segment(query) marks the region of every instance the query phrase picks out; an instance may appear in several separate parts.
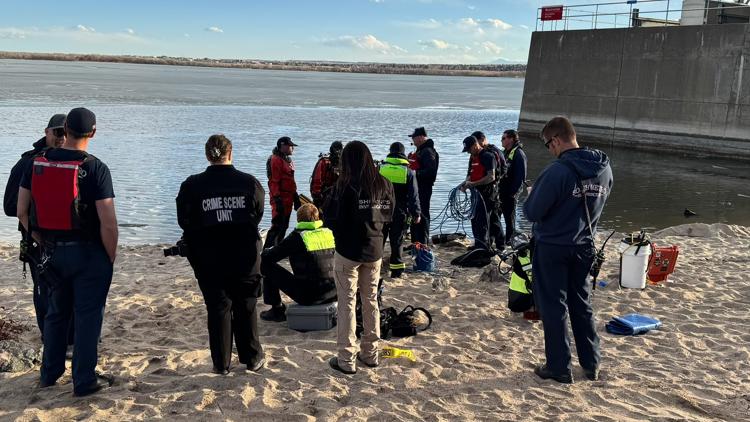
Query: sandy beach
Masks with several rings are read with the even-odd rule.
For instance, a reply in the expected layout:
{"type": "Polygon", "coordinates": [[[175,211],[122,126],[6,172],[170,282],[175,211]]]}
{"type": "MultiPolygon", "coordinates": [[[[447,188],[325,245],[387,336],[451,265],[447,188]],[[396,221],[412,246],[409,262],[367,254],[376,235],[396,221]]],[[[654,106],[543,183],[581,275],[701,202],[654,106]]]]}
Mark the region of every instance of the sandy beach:
{"type": "MultiPolygon", "coordinates": [[[[746,420],[750,411],[750,281],[747,272],[750,256],[750,228],[720,224],[689,224],[662,230],[651,237],[658,246],[680,245],[681,253],[675,273],[665,283],[638,290],[618,290],[618,233],[608,245],[603,273],[610,285],[596,290],[593,301],[602,348],[602,380],[586,381],[574,358],[574,385],[564,385],[538,379],[531,370],[544,359],[541,323],[530,322],[506,310],[507,282],[487,280],[483,270],[451,267],[448,262],[462,251],[462,245],[436,247],[439,268],[434,274],[408,274],[403,280],[387,280],[383,304],[400,308],[409,304],[427,308],[435,318],[431,329],[414,337],[385,341],[381,344],[413,350],[418,360],[384,359],[378,369],[360,368],[356,375],[347,377],[331,370],[326,362],[335,350],[335,330],[304,333],[289,330],[285,323],[259,322],[261,338],[269,365],[260,373],[248,373],[235,361],[229,376],[212,375],[204,305],[191,269],[184,258],[163,258],[160,245],[121,247],[107,304],[98,368],[117,377],[114,386],[88,398],[73,398],[69,369],[56,387],[37,390],[38,366],[24,372],[0,374],[0,419],[21,421],[170,419],[307,421],[318,420],[504,420],[681,421],[746,420]],[[662,320],[663,328],[638,337],[618,337],[606,333],[603,326],[611,317],[636,311],[662,320]]],[[[36,349],[41,346],[34,320],[30,279],[23,281],[16,245],[0,246],[0,310],[31,327],[20,340],[36,349]]]]}

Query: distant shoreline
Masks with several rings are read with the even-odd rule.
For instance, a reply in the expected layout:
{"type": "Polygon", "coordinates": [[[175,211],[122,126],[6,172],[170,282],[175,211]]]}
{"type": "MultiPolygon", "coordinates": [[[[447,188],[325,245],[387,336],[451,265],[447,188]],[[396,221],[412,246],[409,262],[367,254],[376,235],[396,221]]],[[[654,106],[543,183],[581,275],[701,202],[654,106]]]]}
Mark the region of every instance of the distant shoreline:
{"type": "Polygon", "coordinates": [[[393,74],[437,76],[507,77],[516,78],[525,78],[526,65],[522,64],[457,65],[443,64],[416,64],[345,62],[313,61],[298,61],[294,60],[284,61],[229,59],[212,59],[208,58],[196,59],[179,57],[82,54],[13,52],[0,51],[0,59],[66,61],[147,64],[247,69],[266,70],[309,71],[350,73],[393,74]]]}

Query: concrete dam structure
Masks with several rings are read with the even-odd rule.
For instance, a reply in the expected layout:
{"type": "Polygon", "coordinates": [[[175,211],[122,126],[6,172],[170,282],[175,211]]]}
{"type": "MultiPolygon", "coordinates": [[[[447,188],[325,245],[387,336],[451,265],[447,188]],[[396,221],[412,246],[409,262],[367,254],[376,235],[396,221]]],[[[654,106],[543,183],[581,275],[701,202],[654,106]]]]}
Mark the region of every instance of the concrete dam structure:
{"type": "Polygon", "coordinates": [[[623,147],[750,160],[750,24],[673,26],[533,32],[519,122],[521,136],[537,138],[545,122],[556,115],[568,116],[576,126],[579,138],[584,144],[623,147]]]}

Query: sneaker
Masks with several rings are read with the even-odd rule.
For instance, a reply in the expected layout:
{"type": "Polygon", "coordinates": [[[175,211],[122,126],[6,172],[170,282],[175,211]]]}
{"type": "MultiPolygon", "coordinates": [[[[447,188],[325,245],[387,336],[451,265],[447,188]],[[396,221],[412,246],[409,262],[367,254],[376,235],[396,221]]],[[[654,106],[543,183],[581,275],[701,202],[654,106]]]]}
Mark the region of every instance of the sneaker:
{"type": "Polygon", "coordinates": [[[248,364],[247,367],[247,371],[253,372],[257,372],[261,370],[265,365],[266,361],[264,357],[261,357],[258,361],[253,364],[248,364]]]}
{"type": "Polygon", "coordinates": [[[346,370],[344,369],[339,366],[337,357],[332,357],[328,362],[330,367],[335,370],[347,375],[357,374],[356,373],[356,369],[354,370],[346,370]]]}
{"type": "Polygon", "coordinates": [[[594,368],[593,370],[585,369],[584,370],[584,374],[587,379],[591,381],[598,381],[599,379],[600,372],[598,368],[594,368]]]}
{"type": "Polygon", "coordinates": [[[282,303],[281,306],[273,306],[269,309],[260,313],[260,318],[265,321],[274,322],[281,322],[286,321],[286,306],[282,303]]]}
{"type": "Polygon", "coordinates": [[[360,363],[370,368],[374,368],[379,366],[379,363],[369,363],[362,359],[360,354],[358,353],[357,352],[356,358],[360,363]]]}
{"type": "Polygon", "coordinates": [[[534,373],[542,379],[551,379],[560,383],[569,384],[573,382],[572,376],[570,373],[564,374],[556,374],[552,372],[548,369],[546,365],[541,365],[534,368],[534,373]]]}

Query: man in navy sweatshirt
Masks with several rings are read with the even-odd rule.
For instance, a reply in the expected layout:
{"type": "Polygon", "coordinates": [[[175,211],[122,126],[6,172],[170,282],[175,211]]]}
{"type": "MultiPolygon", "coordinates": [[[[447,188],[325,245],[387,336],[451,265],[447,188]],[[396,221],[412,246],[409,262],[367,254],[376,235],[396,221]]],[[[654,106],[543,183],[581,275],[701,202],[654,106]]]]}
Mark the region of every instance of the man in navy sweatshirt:
{"type": "Polygon", "coordinates": [[[599,339],[596,331],[590,299],[592,286],[586,280],[594,259],[594,236],[596,226],[613,185],[612,172],[607,155],[600,151],[579,147],[574,127],[566,117],[555,117],[546,124],[541,133],[545,146],[557,159],[542,171],[524,205],[524,210],[527,220],[534,223],[533,232],[535,247],[532,264],[534,284],[534,297],[542,318],[544,331],[546,363],[536,368],[535,372],[541,379],[551,379],[563,383],[572,383],[570,342],[567,330],[567,314],[569,313],[579,361],[588,380],[597,380],[599,375],[599,339]],[[587,208],[591,223],[589,224],[584,204],[587,208]]]}

